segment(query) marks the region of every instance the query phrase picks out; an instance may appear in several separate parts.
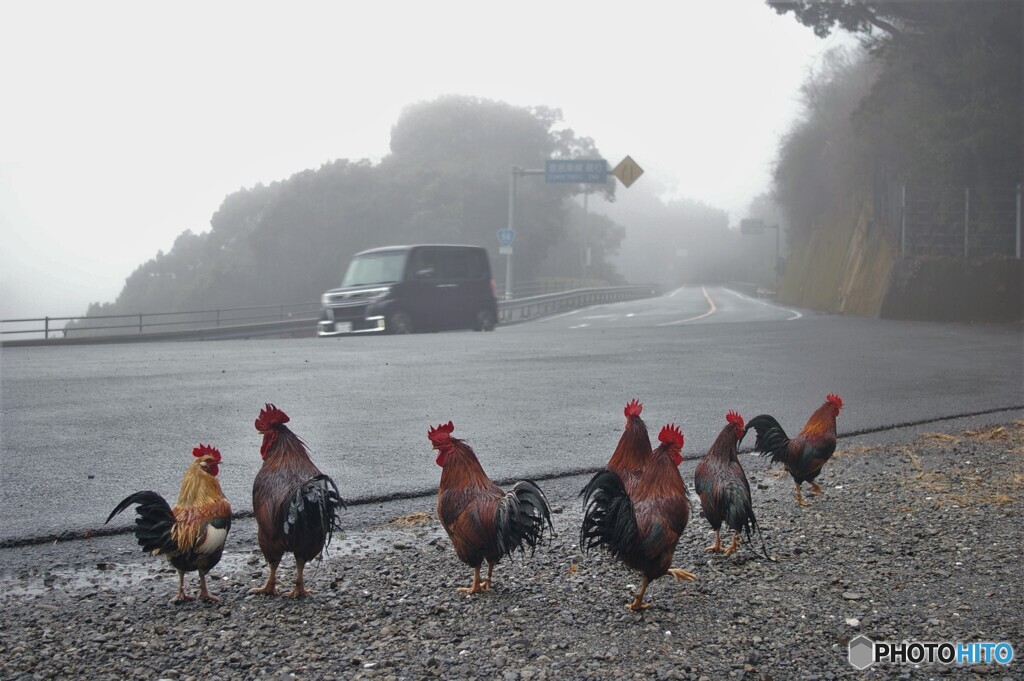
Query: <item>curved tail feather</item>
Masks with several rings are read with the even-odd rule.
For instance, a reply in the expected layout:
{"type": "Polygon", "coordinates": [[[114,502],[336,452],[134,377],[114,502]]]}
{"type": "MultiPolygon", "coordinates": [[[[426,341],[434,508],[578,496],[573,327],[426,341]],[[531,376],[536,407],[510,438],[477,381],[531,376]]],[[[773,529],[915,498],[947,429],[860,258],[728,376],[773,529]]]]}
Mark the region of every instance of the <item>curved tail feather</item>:
{"type": "Polygon", "coordinates": [[[584,516],[580,534],[580,548],[587,552],[596,547],[604,547],[616,558],[631,551],[636,543],[639,534],[633,506],[621,478],[614,472],[605,469],[596,473],[580,494],[584,499],[584,516]]]}
{"type": "Polygon", "coordinates": [[[501,554],[511,557],[517,550],[525,553],[525,547],[529,545],[532,555],[538,545],[542,542],[546,524],[552,535],[554,534],[549,505],[542,490],[531,480],[518,481],[497,505],[496,518],[498,545],[501,554]]]}
{"type": "Polygon", "coordinates": [[[775,560],[768,554],[761,529],[757,521],[751,506],[747,505],[746,508],[735,506],[731,507],[726,521],[729,527],[742,529],[745,539],[745,543],[753,549],[753,532],[756,531],[761,543],[762,553],[766,559],[775,562],[775,560]]]}
{"type": "Polygon", "coordinates": [[[141,491],[128,496],[117,505],[107,518],[105,524],[133,504],[138,504],[135,533],[139,545],[147,552],[153,555],[170,554],[178,551],[178,547],[172,536],[172,529],[175,523],[175,519],[172,508],[162,496],[152,491],[141,491]]]}
{"type": "Polygon", "coordinates": [[[333,479],[324,473],[311,478],[299,486],[289,504],[283,528],[284,533],[291,536],[293,544],[308,541],[318,545],[322,541],[325,546],[329,546],[334,531],[340,530],[339,507],[347,508],[333,479]]]}
{"type": "Polygon", "coordinates": [[[757,434],[754,447],[762,456],[770,456],[773,462],[784,463],[790,439],[776,419],[770,415],[764,414],[750,419],[747,424],[747,430],[754,429],[757,434]]]}

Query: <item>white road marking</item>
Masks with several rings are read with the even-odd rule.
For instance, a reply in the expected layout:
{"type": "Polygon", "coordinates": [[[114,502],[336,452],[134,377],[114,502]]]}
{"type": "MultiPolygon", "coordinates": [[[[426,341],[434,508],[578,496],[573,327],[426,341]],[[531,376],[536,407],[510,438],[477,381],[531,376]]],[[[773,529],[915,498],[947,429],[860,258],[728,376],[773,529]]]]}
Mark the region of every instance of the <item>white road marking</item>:
{"type": "Polygon", "coordinates": [[[591,325],[588,323],[583,323],[585,324],[573,325],[575,326],[570,326],[569,329],[577,329],[587,327],[591,325]]]}
{"type": "Polygon", "coordinates": [[[583,317],[583,319],[613,319],[618,316],[614,314],[606,314],[604,315],[591,315],[583,317]]]}
{"type": "Polygon", "coordinates": [[[738,297],[757,303],[766,307],[777,309],[795,315],[786,319],[786,321],[790,321],[802,318],[803,314],[794,310],[766,302],[741,293],[725,287],[724,290],[738,297]]]}
{"type": "Polygon", "coordinates": [[[666,323],[658,324],[659,327],[664,326],[678,325],[708,317],[716,312],[717,308],[707,291],[706,287],[702,286],[702,292],[710,307],[708,311],[698,316],[666,323]]]}
{"type": "Polygon", "coordinates": [[[673,291],[667,296],[669,297],[673,297],[678,293],[684,290],[687,287],[680,287],[673,291]]]}
{"type": "Polygon", "coordinates": [[[544,323],[562,318],[568,316],[577,314],[583,309],[578,309],[558,314],[544,317],[537,319],[537,323],[544,323]]]}

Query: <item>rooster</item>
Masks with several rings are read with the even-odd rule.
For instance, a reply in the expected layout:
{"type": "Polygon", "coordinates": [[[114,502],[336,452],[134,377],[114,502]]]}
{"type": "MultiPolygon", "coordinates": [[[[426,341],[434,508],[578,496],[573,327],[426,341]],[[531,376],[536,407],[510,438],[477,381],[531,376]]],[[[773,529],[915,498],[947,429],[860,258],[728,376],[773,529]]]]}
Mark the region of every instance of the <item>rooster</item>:
{"type": "Polygon", "coordinates": [[[532,553],[543,540],[545,526],[554,534],[549,505],[543,492],[534,482],[528,480],[518,481],[507,494],[486,475],[472,448],[462,440],[452,437],[453,422],[428,429],[428,438],[437,452],[436,462],[442,469],[438,492],[437,510],[440,521],[447,533],[459,558],[473,569],[472,585],[457,590],[469,594],[476,594],[491,587],[493,568],[503,556],[512,557],[517,550],[524,553],[527,545],[532,553]],[[488,565],[486,578],[481,580],[481,565],[485,559],[488,565]]]}
{"type": "Polygon", "coordinates": [[[659,434],[659,447],[651,452],[644,422],[639,418],[643,406],[634,399],[626,408],[627,425],[609,464],[595,475],[580,493],[584,500],[584,517],[580,535],[580,547],[589,552],[594,547],[603,547],[627,566],[642,573],[641,587],[626,608],[635,611],[652,607],[642,600],[651,581],[671,573],[677,580],[697,578],[691,573],[671,566],[674,550],[689,519],[688,493],[678,469],[684,440],[682,432],[673,424],[666,425],[659,434]]]}
{"type": "MultiPolygon", "coordinates": [[[[720,533],[723,522],[733,531],[732,543],[724,551],[724,555],[730,555],[737,550],[741,531],[745,533],[748,543],[751,539],[752,531],[758,529],[757,522],[752,507],[750,486],[738,458],[737,447],[745,435],[743,418],[733,410],[726,415],[727,424],[695,469],[694,481],[695,489],[700,499],[704,515],[711,525],[715,535],[715,543],[706,550],[713,552],[723,552],[720,533]]],[[[762,540],[762,552],[767,556],[762,540]]]]}
{"type": "Polygon", "coordinates": [[[139,546],[152,555],[163,555],[177,571],[179,579],[178,591],[171,604],[195,600],[185,593],[184,582],[185,572],[199,571],[200,599],[216,603],[219,599],[208,592],[206,576],[220,561],[232,518],[232,511],[217,479],[221,455],[217,448],[201,444],[192,451],[195,459],[184,474],[176,504],[172,509],[162,496],[152,491],[141,491],[128,496],[117,505],[107,518],[106,523],[133,504],[138,504],[135,533],[139,546]]]}
{"type": "Polygon", "coordinates": [[[789,438],[777,420],[769,415],[760,415],[750,420],[746,427],[757,432],[754,448],[763,455],[770,456],[773,462],[782,462],[795,482],[797,503],[801,506],[810,505],[802,498],[801,487],[802,482],[810,482],[812,493],[818,496],[823,491],[815,481],[823,466],[834,453],[837,439],[836,420],[843,405],[841,398],[834,394],[828,394],[824,402],[811,416],[800,432],[793,439],[789,438]]]}
{"type": "Polygon", "coordinates": [[[277,570],[284,552],[294,553],[296,563],[295,587],[284,596],[301,597],[312,593],[304,587],[303,571],[306,563],[320,556],[325,546],[329,545],[333,531],[339,529],[338,508],[346,506],[333,479],[322,473],[312,461],[302,440],[287,427],[290,417],[272,404],[267,404],[255,422],[255,427],[263,437],[260,452],[264,462],[253,483],[253,507],[258,529],[258,544],[270,567],[270,573],[264,585],[249,591],[255,594],[276,595],[277,570]]]}

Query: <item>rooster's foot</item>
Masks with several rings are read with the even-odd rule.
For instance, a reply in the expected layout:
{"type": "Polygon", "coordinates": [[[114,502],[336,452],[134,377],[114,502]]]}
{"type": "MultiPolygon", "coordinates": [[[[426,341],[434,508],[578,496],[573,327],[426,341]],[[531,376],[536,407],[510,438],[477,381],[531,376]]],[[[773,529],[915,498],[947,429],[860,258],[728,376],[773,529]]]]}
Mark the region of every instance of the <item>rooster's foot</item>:
{"type": "Polygon", "coordinates": [[[811,489],[811,493],[814,495],[821,495],[823,492],[822,487],[815,482],[810,483],[811,489]]]}
{"type": "Polygon", "coordinates": [[[693,581],[697,579],[696,575],[692,573],[685,571],[681,569],[672,568],[667,571],[678,581],[681,580],[693,581]]]}
{"type": "Polygon", "coordinates": [[[200,599],[206,602],[216,603],[221,602],[219,598],[207,592],[200,593],[200,599]]]}
{"type": "Polygon", "coordinates": [[[719,553],[723,551],[723,549],[720,542],[718,542],[711,546],[706,547],[707,552],[719,553]]]}
{"type": "Polygon", "coordinates": [[[472,586],[468,587],[461,587],[457,588],[457,592],[465,593],[470,595],[483,592],[487,589],[486,582],[475,582],[472,586]]]}
{"type": "Polygon", "coordinates": [[[261,595],[276,596],[277,592],[276,585],[264,585],[266,586],[253,588],[249,590],[249,594],[261,595]]]}
{"type": "Polygon", "coordinates": [[[170,605],[174,605],[187,602],[194,601],[195,597],[188,596],[184,591],[179,591],[174,598],[172,598],[169,602],[170,605]]]}
{"type": "Polygon", "coordinates": [[[625,605],[626,609],[637,612],[651,608],[653,606],[649,603],[643,603],[636,601],[630,603],[625,605]]]}
{"type": "Polygon", "coordinates": [[[289,591],[283,594],[284,597],[289,598],[299,598],[312,595],[313,592],[304,588],[296,586],[296,587],[289,591]]]}
{"type": "Polygon", "coordinates": [[[725,556],[731,555],[737,551],[738,547],[738,537],[734,536],[732,541],[729,547],[725,549],[724,554],[725,556]]]}

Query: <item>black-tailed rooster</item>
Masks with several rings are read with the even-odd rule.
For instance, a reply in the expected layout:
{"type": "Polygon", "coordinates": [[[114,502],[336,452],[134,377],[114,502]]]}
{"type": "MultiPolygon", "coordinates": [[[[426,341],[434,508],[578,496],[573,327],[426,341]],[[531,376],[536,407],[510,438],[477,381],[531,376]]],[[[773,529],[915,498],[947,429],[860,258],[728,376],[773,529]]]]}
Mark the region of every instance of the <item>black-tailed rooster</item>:
{"type": "MultiPolygon", "coordinates": [[[[734,411],[729,411],[726,417],[727,423],[696,468],[694,478],[695,489],[700,499],[704,515],[711,525],[715,535],[715,543],[706,550],[713,552],[723,552],[720,531],[723,523],[733,532],[732,541],[729,547],[723,550],[725,555],[730,555],[737,550],[741,531],[745,534],[749,544],[751,540],[752,532],[758,528],[752,505],[750,486],[738,458],[737,448],[746,433],[742,417],[734,411]]],[[[762,542],[762,551],[767,555],[762,542]]]]}
{"type": "Polygon", "coordinates": [[[795,482],[797,503],[802,506],[810,505],[802,498],[801,487],[802,482],[810,482],[813,495],[819,495],[823,491],[815,481],[824,465],[835,451],[837,439],[836,420],[844,404],[838,395],[828,394],[824,402],[811,416],[800,432],[794,438],[789,438],[777,420],[769,415],[760,415],[750,420],[747,427],[758,432],[754,448],[763,455],[771,456],[772,462],[782,462],[795,482]]]}
{"type": "Polygon", "coordinates": [[[301,597],[310,593],[304,586],[303,572],[306,563],[320,556],[338,525],[338,508],[345,506],[334,480],[322,473],[312,461],[302,440],[285,425],[290,420],[286,413],[268,403],[255,422],[256,430],[263,435],[260,452],[264,462],[253,483],[253,508],[258,527],[258,544],[271,569],[266,582],[262,587],[252,589],[250,593],[276,595],[277,569],[285,552],[294,554],[296,561],[295,587],[284,596],[301,597]]]}
{"type": "Polygon", "coordinates": [[[193,450],[194,460],[184,474],[176,504],[173,509],[162,496],[152,491],[141,491],[128,496],[117,505],[107,518],[107,522],[133,504],[138,504],[135,533],[139,544],[148,554],[164,556],[177,571],[179,578],[178,592],[171,603],[195,600],[184,591],[184,577],[187,572],[198,571],[201,600],[216,602],[220,600],[209,593],[205,577],[221,558],[226,538],[231,525],[232,511],[217,479],[222,454],[215,448],[201,444],[193,450]]]}
{"type": "Polygon", "coordinates": [[[584,517],[580,535],[580,547],[588,552],[595,547],[603,547],[627,566],[642,573],[641,587],[626,608],[636,611],[651,607],[642,600],[651,581],[670,573],[677,579],[695,580],[694,574],[671,567],[674,551],[689,518],[689,504],[687,491],[678,469],[685,437],[674,424],[667,424],[659,434],[659,447],[651,452],[645,425],[640,417],[642,405],[634,399],[625,408],[626,428],[608,465],[596,474],[583,489],[584,517]]]}
{"type": "Polygon", "coordinates": [[[533,551],[543,540],[545,526],[554,534],[549,505],[540,487],[530,480],[518,481],[507,494],[487,476],[471,447],[462,440],[452,437],[453,422],[428,429],[428,438],[437,452],[436,462],[442,469],[438,492],[437,510],[440,521],[447,533],[459,558],[473,569],[473,584],[458,590],[473,595],[492,587],[492,571],[502,556],[512,556],[516,550],[524,552],[527,546],[533,551]],[[486,578],[481,581],[480,568],[485,559],[488,565],[486,578]]]}

